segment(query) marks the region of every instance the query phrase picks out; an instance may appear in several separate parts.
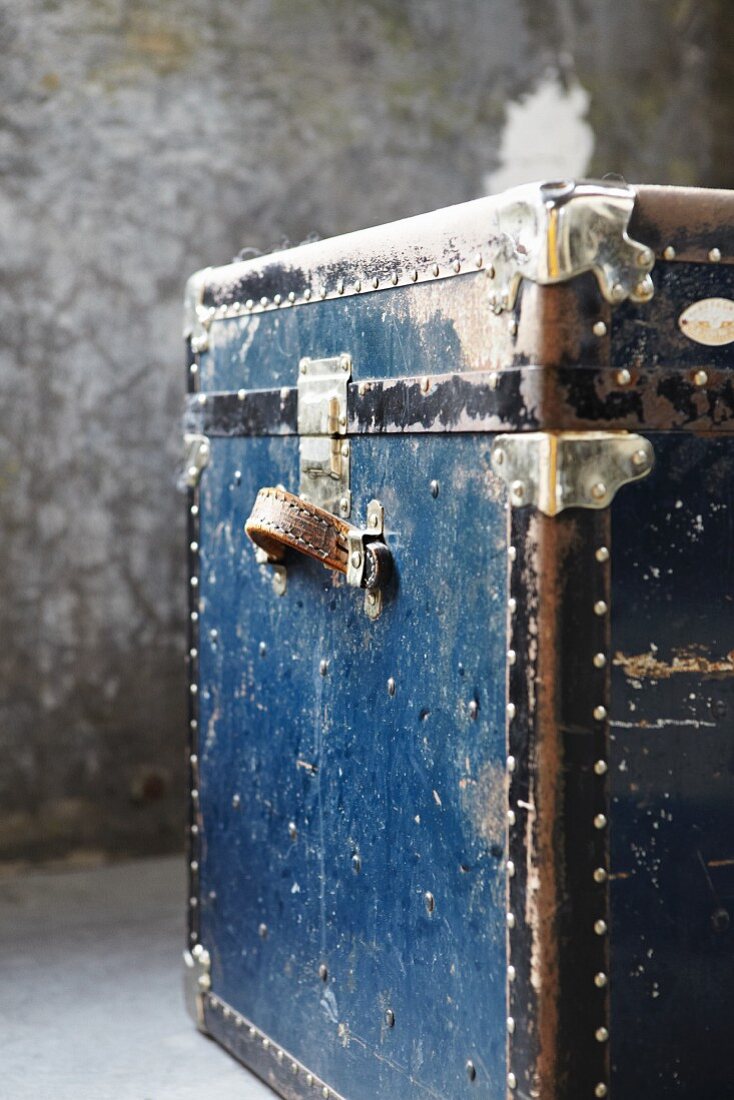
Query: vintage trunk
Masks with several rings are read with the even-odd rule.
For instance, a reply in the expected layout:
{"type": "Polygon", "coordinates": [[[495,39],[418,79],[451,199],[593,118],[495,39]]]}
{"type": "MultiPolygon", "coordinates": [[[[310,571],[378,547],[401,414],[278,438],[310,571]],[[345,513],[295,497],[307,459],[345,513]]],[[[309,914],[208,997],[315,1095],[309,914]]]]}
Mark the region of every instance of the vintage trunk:
{"type": "Polygon", "coordinates": [[[195,274],[187,294],[190,617],[190,866],[188,970],[191,1002],[201,1027],[286,1097],[398,1098],[699,1099],[734,1095],[730,1035],[734,1014],[734,384],[734,195],[724,192],[567,182],[530,186],[414,219],[195,274]]]}

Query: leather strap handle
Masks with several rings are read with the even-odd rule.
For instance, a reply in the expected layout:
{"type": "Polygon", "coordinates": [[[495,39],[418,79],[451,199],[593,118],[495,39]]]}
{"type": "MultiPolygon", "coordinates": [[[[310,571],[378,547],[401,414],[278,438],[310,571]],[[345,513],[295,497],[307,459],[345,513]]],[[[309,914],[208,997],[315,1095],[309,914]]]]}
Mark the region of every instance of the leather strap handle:
{"type": "Polygon", "coordinates": [[[270,560],[281,562],[289,548],[323,563],[327,567],[347,575],[349,565],[350,539],[363,539],[364,568],[362,572],[361,587],[372,589],[381,588],[388,581],[391,564],[391,555],[385,544],[377,540],[367,541],[368,535],[340,518],[281,488],[267,487],[258,492],[252,511],[245,525],[245,531],[252,542],[266,552],[270,560]]]}

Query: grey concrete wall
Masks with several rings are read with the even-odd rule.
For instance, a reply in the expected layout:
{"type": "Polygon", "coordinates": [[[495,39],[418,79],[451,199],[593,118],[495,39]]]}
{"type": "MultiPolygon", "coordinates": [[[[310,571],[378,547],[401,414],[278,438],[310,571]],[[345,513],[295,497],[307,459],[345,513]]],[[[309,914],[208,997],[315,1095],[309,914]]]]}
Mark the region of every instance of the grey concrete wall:
{"type": "Polygon", "coordinates": [[[0,13],[0,389],[0,565],[0,859],[171,849],[181,841],[183,800],[183,507],[175,489],[183,376],[180,346],[180,303],[185,277],[198,266],[226,261],[245,243],[263,249],[313,233],[329,235],[470,198],[494,188],[545,175],[619,172],[634,180],[725,185],[734,183],[729,69],[732,41],[723,0],[340,0],[5,0],[0,13]]]}

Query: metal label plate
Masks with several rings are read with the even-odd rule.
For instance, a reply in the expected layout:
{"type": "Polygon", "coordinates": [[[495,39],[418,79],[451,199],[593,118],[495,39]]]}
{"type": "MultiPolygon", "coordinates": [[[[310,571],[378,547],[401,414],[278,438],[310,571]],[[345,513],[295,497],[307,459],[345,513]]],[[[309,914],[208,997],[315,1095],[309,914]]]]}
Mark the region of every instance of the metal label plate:
{"type": "Polygon", "coordinates": [[[706,346],[721,346],[734,342],[734,301],[726,298],[714,297],[696,301],[682,312],[678,320],[679,328],[689,339],[706,346]]]}

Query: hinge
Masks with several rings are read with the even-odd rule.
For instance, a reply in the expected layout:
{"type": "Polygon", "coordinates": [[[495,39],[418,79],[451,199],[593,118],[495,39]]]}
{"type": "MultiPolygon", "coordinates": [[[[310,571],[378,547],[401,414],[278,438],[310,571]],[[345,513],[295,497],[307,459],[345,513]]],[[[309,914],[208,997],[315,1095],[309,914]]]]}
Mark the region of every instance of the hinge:
{"type": "Polygon", "coordinates": [[[560,181],[529,185],[511,190],[499,198],[490,251],[496,282],[490,301],[495,313],[513,307],[522,277],[542,285],[560,283],[587,271],[593,271],[605,299],[614,305],[628,298],[638,302],[647,302],[655,292],[649,272],[654,264],[654,254],[649,247],[630,238],[627,231],[635,200],[635,190],[621,183],[560,181]]]}
{"type": "Polygon", "coordinates": [[[186,433],[184,437],[185,456],[184,461],[184,480],[187,487],[194,488],[198,486],[202,472],[209,463],[210,455],[210,442],[206,435],[186,433]]]}
{"type": "Polygon", "coordinates": [[[642,436],[625,432],[541,432],[499,435],[492,446],[492,464],[497,473],[508,486],[510,503],[515,507],[533,505],[546,515],[553,516],[570,507],[600,509],[608,506],[621,486],[647,476],[653,467],[654,453],[651,443],[642,436]]]}
{"type": "Polygon", "coordinates": [[[205,1031],[204,1006],[205,997],[211,988],[211,965],[209,952],[200,944],[196,944],[190,951],[184,951],[184,989],[187,1009],[200,1030],[205,1031]]]}
{"type": "Polygon", "coordinates": [[[300,439],[300,481],[299,492],[301,497],[330,512],[347,518],[351,512],[350,475],[350,442],[346,439],[347,413],[347,390],[352,368],[351,359],[348,353],[333,357],[320,359],[302,358],[299,365],[297,422],[300,439]]]}

